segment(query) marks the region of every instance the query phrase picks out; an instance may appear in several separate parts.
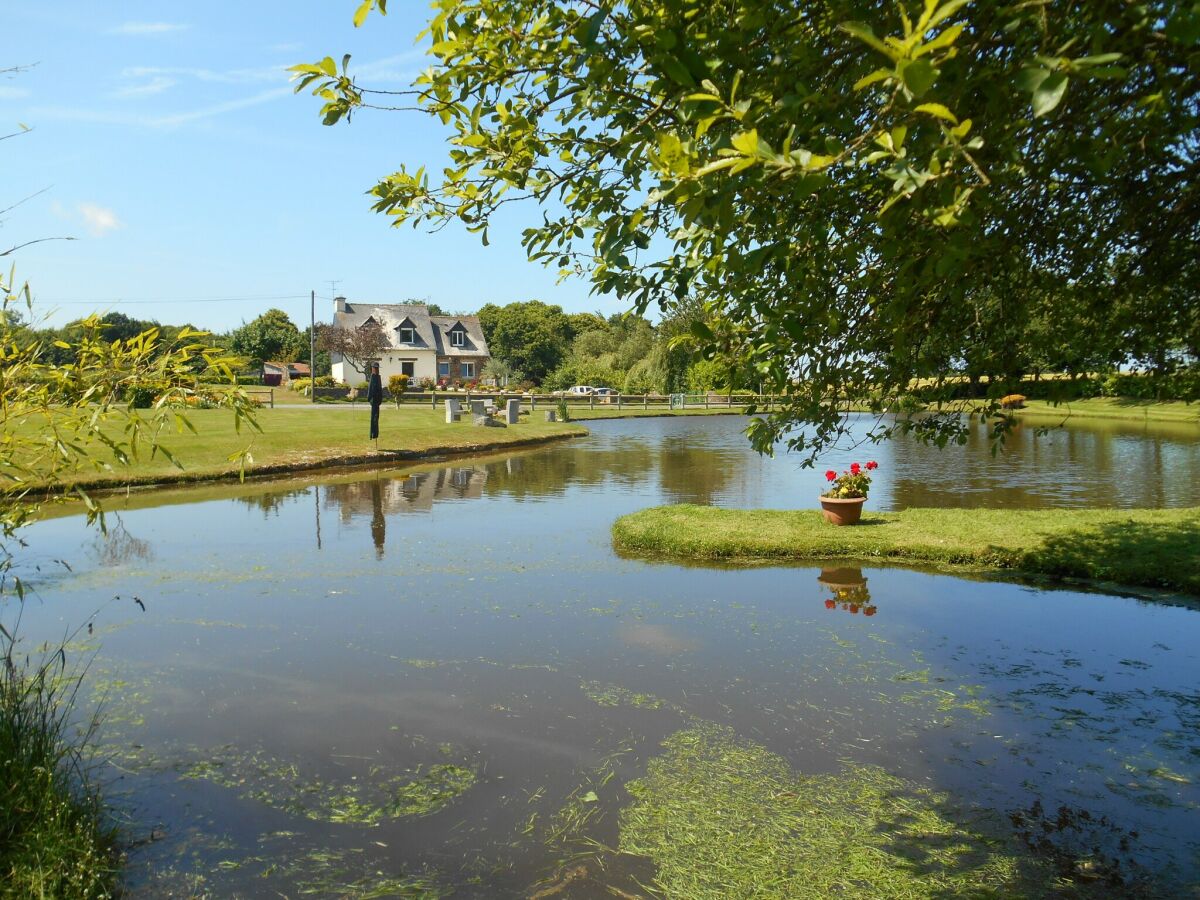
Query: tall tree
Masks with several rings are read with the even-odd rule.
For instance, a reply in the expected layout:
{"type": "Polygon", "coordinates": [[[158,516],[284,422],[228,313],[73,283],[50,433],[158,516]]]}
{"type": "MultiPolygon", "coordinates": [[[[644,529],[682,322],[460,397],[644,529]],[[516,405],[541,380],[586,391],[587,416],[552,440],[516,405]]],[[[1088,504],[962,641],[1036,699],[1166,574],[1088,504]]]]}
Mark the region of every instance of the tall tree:
{"type": "Polygon", "coordinates": [[[333,354],[338,354],[353,366],[360,376],[365,378],[368,363],[380,357],[391,345],[381,325],[373,320],[357,327],[345,328],[329,326],[319,329],[317,344],[318,350],[333,354]]]}
{"type": "Polygon", "coordinates": [[[479,315],[491,355],[503,360],[529,378],[539,383],[562,361],[570,342],[570,322],[560,307],[537,301],[510,303],[502,308],[487,303],[480,311],[479,315]]]}
{"type": "Polygon", "coordinates": [[[299,330],[284,311],[277,309],[270,309],[253,320],[232,332],[230,336],[230,347],[235,353],[259,360],[294,361],[301,350],[301,335],[299,330]]]}
{"type": "MultiPolygon", "coordinates": [[[[1172,305],[1196,308],[1196,282],[1172,294],[1200,244],[1199,7],[1176,0],[1009,3],[921,0],[640,0],[619,5],[575,0],[438,0],[429,28],[433,65],[413,89],[414,104],[453,129],[444,181],[402,168],[374,187],[375,207],[396,221],[440,225],[455,218],[486,240],[494,212],[522,196],[545,205],[543,220],[522,235],[529,256],[564,271],[589,270],[595,292],[614,294],[640,310],[693,297],[707,305],[694,333],[710,359],[733,351],[788,402],[754,424],[751,439],[762,450],[784,434],[793,448],[817,450],[839,436],[847,403],[891,407],[917,378],[943,377],[960,369],[968,353],[990,359],[1033,355],[1045,332],[1017,328],[1035,302],[1062,320],[1076,316],[1078,293],[1041,290],[1062,281],[1114,298],[1139,296],[1142,316],[1120,335],[1125,347],[1172,305]],[[734,322],[740,338],[731,344],[710,322],[734,322]],[[1131,258],[1124,270],[1109,264],[1121,253],[1131,258]]],[[[374,102],[375,95],[329,59],[295,68],[299,85],[321,95],[326,125],[374,102]]],[[[906,423],[939,440],[962,434],[956,408],[906,423]]],[[[385,5],[381,0],[363,0],[355,23],[385,5]]],[[[1110,316],[1096,326],[1113,336],[1123,327],[1110,316]]]]}

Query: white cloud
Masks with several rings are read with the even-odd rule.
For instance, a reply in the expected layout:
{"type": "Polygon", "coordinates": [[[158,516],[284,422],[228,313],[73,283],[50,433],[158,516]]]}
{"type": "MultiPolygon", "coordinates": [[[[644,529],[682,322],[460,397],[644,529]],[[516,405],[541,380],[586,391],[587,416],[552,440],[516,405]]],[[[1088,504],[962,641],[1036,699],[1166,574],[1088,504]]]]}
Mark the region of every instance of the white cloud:
{"type": "Polygon", "coordinates": [[[352,63],[350,72],[367,87],[383,84],[399,84],[410,85],[425,67],[419,63],[428,64],[429,58],[424,50],[416,49],[408,52],[371,61],[358,65],[352,63]]]}
{"type": "Polygon", "coordinates": [[[0,100],[9,99],[20,99],[30,96],[29,89],[0,85],[0,100]]]}
{"type": "Polygon", "coordinates": [[[186,24],[159,22],[126,22],[121,25],[108,29],[107,33],[112,34],[130,36],[150,36],[186,30],[192,26],[186,24]]]}
{"type": "Polygon", "coordinates": [[[135,66],[123,69],[120,73],[120,77],[127,79],[166,77],[181,79],[185,78],[208,82],[235,84],[246,84],[285,80],[288,74],[283,66],[269,66],[257,68],[245,68],[225,70],[214,70],[203,68],[185,67],[135,66]]]}
{"type": "Polygon", "coordinates": [[[127,85],[112,92],[111,97],[125,98],[156,95],[170,89],[178,83],[175,79],[163,76],[156,76],[147,81],[140,84],[133,84],[127,85]]]}
{"type": "Polygon", "coordinates": [[[252,96],[237,99],[192,111],[164,116],[157,119],[155,124],[165,127],[169,127],[209,118],[240,109],[262,104],[294,93],[290,87],[282,87],[258,93],[252,96]]]}
{"type": "Polygon", "coordinates": [[[76,210],[88,231],[94,237],[100,237],[113,230],[120,228],[122,224],[113,210],[91,203],[84,202],[77,205],[76,210]]]}
{"type": "Polygon", "coordinates": [[[292,42],[284,42],[271,45],[267,50],[280,53],[289,52],[295,52],[301,50],[304,46],[302,42],[294,41],[292,42]]]}

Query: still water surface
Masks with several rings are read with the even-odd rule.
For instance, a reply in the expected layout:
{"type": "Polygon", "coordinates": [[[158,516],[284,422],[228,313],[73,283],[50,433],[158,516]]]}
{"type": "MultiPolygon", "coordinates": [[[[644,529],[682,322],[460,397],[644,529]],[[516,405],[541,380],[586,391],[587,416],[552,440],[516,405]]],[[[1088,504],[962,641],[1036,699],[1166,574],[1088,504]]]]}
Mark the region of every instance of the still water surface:
{"type": "MultiPolygon", "coordinates": [[[[863,765],[943,793],[955,810],[991,810],[1010,832],[1015,811],[1087,813],[1087,828],[1054,833],[1056,841],[1101,846],[1104,861],[1196,886],[1200,860],[1200,613],[1185,604],[967,580],[900,568],[811,566],[712,570],[621,559],[610,550],[609,525],[618,515],[665,501],[780,507],[812,507],[822,476],[783,457],[761,460],[746,449],[739,417],[595,422],[591,438],[531,452],[332,478],[138,494],[108,502],[120,515],[107,539],[88,531],[77,516],[45,521],[30,529],[31,558],[43,563],[41,594],[25,615],[26,637],[53,639],[89,620],[74,646],[95,651],[88,687],[104,707],[105,779],[135,841],[130,875],[134,896],[405,896],[425,892],[462,897],[648,896],[667,861],[632,852],[637,787],[671,736],[704,723],[779,755],[798,777],[827,776],[863,765]]],[[[1200,504],[1200,434],[1108,428],[1042,434],[1021,430],[1005,455],[992,457],[983,438],[944,453],[902,442],[829,457],[820,468],[873,458],[881,463],[871,506],[1175,506],[1200,504]]],[[[869,895],[867,886],[849,884],[844,895],[869,895]]]]}

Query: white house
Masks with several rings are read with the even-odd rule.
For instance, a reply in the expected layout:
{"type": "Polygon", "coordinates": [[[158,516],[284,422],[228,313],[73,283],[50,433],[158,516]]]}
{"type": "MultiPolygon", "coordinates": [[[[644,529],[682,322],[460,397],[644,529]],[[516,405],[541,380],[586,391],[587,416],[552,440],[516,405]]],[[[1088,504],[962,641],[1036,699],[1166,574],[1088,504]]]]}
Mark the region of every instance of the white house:
{"type": "MultiPolygon", "coordinates": [[[[340,297],[335,299],[334,326],[343,329],[358,328],[375,322],[382,328],[391,345],[378,359],[382,379],[385,385],[391,375],[408,374],[415,383],[427,378],[451,384],[458,382],[465,384],[478,380],[490,356],[477,316],[431,316],[425,304],[353,304],[340,297]]],[[[354,385],[366,380],[366,375],[336,352],[331,359],[332,376],[336,382],[354,385]]]]}

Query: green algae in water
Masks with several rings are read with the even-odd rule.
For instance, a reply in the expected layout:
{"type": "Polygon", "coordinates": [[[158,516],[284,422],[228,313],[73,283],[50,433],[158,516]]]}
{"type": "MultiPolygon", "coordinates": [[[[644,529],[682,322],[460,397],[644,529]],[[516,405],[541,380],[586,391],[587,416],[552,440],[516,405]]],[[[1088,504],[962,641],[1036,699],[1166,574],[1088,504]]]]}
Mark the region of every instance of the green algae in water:
{"type": "Polygon", "coordinates": [[[664,744],[668,753],[651,761],[645,776],[626,785],[635,801],[620,813],[620,851],[649,857],[658,868],[654,886],[666,896],[698,900],[734,897],[821,898],[832,896],[907,897],[978,895],[1038,895],[1050,891],[1055,878],[1047,866],[999,836],[998,824],[954,808],[945,796],[894,777],[876,767],[848,765],[838,774],[807,777],[795,773],[783,758],[754,743],[739,740],[730,728],[701,722],[673,735],[664,744]]]}
{"type": "Polygon", "coordinates": [[[205,780],[240,792],[241,796],[294,815],[317,821],[374,825],[386,819],[427,815],[439,811],[474,785],[477,777],[474,769],[447,762],[392,776],[382,767],[373,768],[368,779],[340,784],[332,784],[304,775],[297,766],[255,751],[245,753],[226,747],[221,755],[194,763],[181,771],[181,778],[205,780]]]}
{"type": "Polygon", "coordinates": [[[635,692],[614,684],[597,681],[586,681],[581,684],[581,688],[586,696],[594,702],[603,707],[631,706],[637,708],[654,710],[663,708],[666,703],[662,699],[649,694],[635,692]]]}

